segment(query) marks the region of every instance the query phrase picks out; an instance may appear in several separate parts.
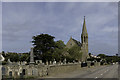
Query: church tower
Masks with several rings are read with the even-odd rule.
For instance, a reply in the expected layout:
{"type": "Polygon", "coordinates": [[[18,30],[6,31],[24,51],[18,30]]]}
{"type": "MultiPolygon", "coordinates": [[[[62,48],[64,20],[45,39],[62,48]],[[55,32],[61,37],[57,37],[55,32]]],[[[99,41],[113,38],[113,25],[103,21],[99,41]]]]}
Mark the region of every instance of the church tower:
{"type": "Polygon", "coordinates": [[[83,25],[81,37],[82,49],[83,54],[82,58],[84,58],[81,60],[85,61],[86,61],[86,60],[88,56],[88,35],[86,27],[85,17],[84,15],[84,20],[83,25]]]}

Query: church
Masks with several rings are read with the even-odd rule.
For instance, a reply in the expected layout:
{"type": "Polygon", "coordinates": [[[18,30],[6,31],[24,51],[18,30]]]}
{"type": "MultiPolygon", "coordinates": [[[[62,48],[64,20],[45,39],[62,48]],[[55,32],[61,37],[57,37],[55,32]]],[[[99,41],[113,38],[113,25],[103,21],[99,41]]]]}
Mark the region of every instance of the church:
{"type": "Polygon", "coordinates": [[[88,35],[86,27],[85,17],[84,15],[84,20],[83,25],[81,37],[81,42],[76,40],[71,37],[69,40],[66,45],[66,48],[70,49],[71,48],[75,45],[78,45],[76,46],[80,47],[81,50],[79,51],[82,52],[82,57],[81,62],[85,62],[87,60],[88,56],[88,35]]]}

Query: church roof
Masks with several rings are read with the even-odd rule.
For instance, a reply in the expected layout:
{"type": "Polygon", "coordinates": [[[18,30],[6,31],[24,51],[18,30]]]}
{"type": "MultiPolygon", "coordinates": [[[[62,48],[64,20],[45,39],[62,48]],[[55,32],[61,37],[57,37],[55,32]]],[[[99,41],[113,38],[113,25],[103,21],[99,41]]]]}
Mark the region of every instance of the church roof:
{"type": "Polygon", "coordinates": [[[81,43],[78,41],[72,38],[73,41],[79,46],[81,46],[81,43]]]}

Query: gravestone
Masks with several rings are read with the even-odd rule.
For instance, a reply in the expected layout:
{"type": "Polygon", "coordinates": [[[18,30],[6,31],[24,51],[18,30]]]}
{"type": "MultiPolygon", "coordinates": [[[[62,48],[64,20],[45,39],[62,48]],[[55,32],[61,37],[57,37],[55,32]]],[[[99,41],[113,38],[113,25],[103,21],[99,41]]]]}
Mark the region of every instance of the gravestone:
{"type": "Polygon", "coordinates": [[[52,63],[52,61],[50,61],[50,66],[52,63]]]}
{"type": "Polygon", "coordinates": [[[79,64],[81,64],[81,61],[78,61],[79,64]]]}
{"type": "Polygon", "coordinates": [[[9,59],[7,60],[8,64],[12,64],[13,63],[9,60],[11,59],[9,59]]]}
{"type": "Polygon", "coordinates": [[[39,60],[40,64],[42,64],[42,60],[39,60]]]}
{"type": "Polygon", "coordinates": [[[55,59],[54,58],[53,65],[57,64],[56,63],[55,59]]]}
{"type": "Polygon", "coordinates": [[[46,65],[48,65],[48,61],[46,61],[46,65]]]}
{"type": "Polygon", "coordinates": [[[91,66],[91,61],[87,61],[87,67],[90,68],[91,66]]]}
{"type": "Polygon", "coordinates": [[[66,63],[66,57],[63,62],[65,65],[66,63]]]}
{"type": "Polygon", "coordinates": [[[75,60],[73,60],[73,63],[75,63],[75,60]]]}
{"type": "Polygon", "coordinates": [[[61,65],[61,59],[59,62],[59,65],[61,65]]]}
{"type": "Polygon", "coordinates": [[[21,65],[26,65],[27,63],[28,62],[25,61],[21,62],[21,65]]]}

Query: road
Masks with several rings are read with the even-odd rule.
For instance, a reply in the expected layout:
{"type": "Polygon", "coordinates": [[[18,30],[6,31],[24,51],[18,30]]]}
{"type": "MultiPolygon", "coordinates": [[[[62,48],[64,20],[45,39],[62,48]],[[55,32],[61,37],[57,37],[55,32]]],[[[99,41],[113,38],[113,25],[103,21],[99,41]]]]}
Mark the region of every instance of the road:
{"type": "Polygon", "coordinates": [[[119,66],[118,64],[113,64],[115,65],[100,66],[98,67],[86,68],[82,68],[79,70],[73,72],[61,74],[59,75],[50,76],[47,78],[89,78],[94,79],[92,78],[96,79],[105,78],[105,79],[110,78],[107,80],[111,80],[109,79],[113,80],[113,78],[118,78],[118,73],[119,75],[118,71],[119,69],[120,71],[119,66]]]}

